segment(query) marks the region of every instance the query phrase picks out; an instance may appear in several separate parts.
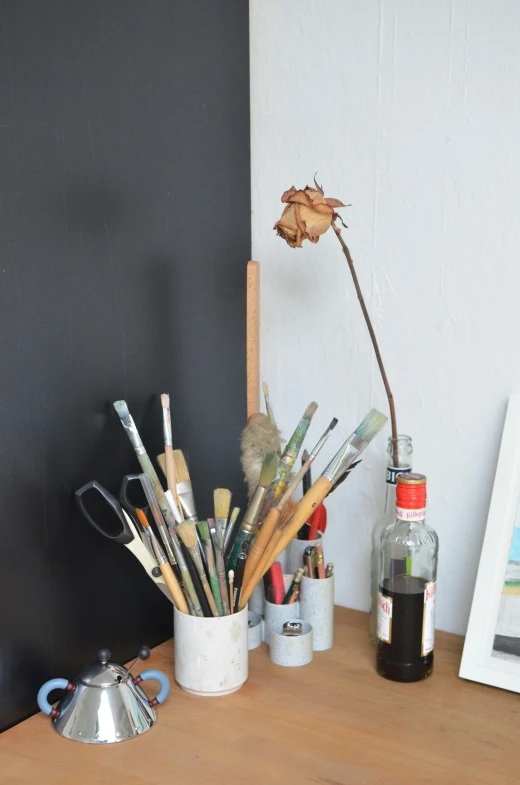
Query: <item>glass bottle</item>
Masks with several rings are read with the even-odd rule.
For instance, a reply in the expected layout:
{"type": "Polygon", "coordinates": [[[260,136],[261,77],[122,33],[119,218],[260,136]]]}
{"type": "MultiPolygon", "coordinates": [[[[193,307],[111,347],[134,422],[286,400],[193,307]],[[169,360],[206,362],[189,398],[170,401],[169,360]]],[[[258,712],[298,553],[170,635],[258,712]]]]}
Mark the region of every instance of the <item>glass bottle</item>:
{"type": "Polygon", "coordinates": [[[399,472],[410,472],[412,468],[412,438],[405,435],[398,435],[397,439],[388,438],[388,463],[386,473],[386,496],[383,514],[376,522],[373,528],[372,535],[371,562],[371,603],[369,619],[369,630],[370,638],[373,644],[377,644],[377,607],[379,580],[379,564],[381,535],[385,528],[395,520],[396,489],[396,477],[399,472]],[[397,466],[394,465],[393,448],[394,442],[397,442],[397,466]]]}
{"type": "Polygon", "coordinates": [[[401,682],[414,682],[427,678],[433,671],[434,627],[438,549],[438,538],[436,532],[425,523],[426,505],[426,476],[418,474],[404,473],[397,476],[395,522],[386,528],[381,538],[380,569],[379,567],[377,671],[382,677],[401,682]]]}

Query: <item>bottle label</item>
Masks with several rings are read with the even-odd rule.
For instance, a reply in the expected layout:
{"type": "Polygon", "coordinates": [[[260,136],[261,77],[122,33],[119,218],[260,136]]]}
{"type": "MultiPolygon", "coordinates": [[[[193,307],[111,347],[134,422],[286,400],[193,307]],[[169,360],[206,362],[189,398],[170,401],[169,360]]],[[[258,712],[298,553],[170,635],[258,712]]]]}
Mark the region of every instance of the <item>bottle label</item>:
{"type": "Polygon", "coordinates": [[[393,599],[384,595],[380,592],[378,592],[377,634],[377,636],[380,640],[389,644],[391,643],[392,631],[392,621],[393,599]]]}
{"type": "Polygon", "coordinates": [[[420,521],[425,519],[426,515],[426,508],[418,509],[409,509],[398,507],[396,507],[396,517],[401,520],[408,521],[420,521]]]}
{"type": "Polygon", "coordinates": [[[423,620],[421,656],[425,656],[431,652],[434,648],[435,621],[436,581],[425,583],[424,598],[423,620]]]}
{"type": "Polygon", "coordinates": [[[396,485],[397,481],[397,475],[401,473],[410,472],[412,471],[412,467],[395,467],[387,466],[386,480],[387,484],[396,485]]]}

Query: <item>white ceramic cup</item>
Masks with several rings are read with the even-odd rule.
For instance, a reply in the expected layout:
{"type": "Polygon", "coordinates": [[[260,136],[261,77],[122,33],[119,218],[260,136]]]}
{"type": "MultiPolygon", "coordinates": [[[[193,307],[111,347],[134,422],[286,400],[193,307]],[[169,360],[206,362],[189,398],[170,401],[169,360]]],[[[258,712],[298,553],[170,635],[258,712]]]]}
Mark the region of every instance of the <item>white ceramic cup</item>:
{"type": "Polygon", "coordinates": [[[174,621],[175,679],[184,690],[198,696],[223,696],[235,692],[244,684],[248,677],[248,612],[247,606],[242,611],[228,616],[204,618],[184,614],[174,607],[174,621]]]}
{"type": "Polygon", "coordinates": [[[323,579],[310,579],[305,576],[302,577],[300,589],[300,612],[301,618],[310,623],[313,628],[313,641],[314,651],[322,651],[332,648],[334,640],[334,574],[330,577],[323,579]]]}
{"type": "Polygon", "coordinates": [[[256,648],[263,642],[264,634],[264,622],[262,617],[257,613],[253,611],[248,611],[248,649],[250,651],[256,648]]]}
{"type": "Polygon", "coordinates": [[[305,665],[311,662],[313,658],[313,630],[311,624],[303,620],[295,618],[285,620],[302,623],[302,634],[298,636],[283,636],[283,626],[285,621],[279,620],[272,623],[270,630],[270,642],[269,655],[272,662],[278,665],[289,667],[297,667],[305,665]]]}
{"type": "Polygon", "coordinates": [[[278,621],[284,622],[299,616],[300,614],[299,602],[286,605],[270,603],[266,599],[264,606],[264,638],[266,643],[270,644],[270,630],[273,622],[278,621]]]}
{"type": "Polygon", "coordinates": [[[319,531],[318,536],[315,540],[302,540],[294,539],[290,541],[287,547],[287,567],[283,572],[294,573],[298,569],[304,567],[303,555],[306,548],[312,546],[323,545],[323,536],[319,531]]]}

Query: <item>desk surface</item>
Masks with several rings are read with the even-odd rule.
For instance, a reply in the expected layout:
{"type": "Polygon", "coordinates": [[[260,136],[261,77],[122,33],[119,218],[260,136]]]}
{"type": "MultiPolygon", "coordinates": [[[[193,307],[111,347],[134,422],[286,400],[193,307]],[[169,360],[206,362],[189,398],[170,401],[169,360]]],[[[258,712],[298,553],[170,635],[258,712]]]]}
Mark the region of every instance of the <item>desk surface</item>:
{"type": "MultiPolygon", "coordinates": [[[[0,784],[13,785],[177,785],[311,783],[326,785],[400,785],[430,783],[437,785],[517,785],[520,781],[520,704],[518,695],[457,678],[463,639],[438,632],[434,675],[423,683],[403,685],[381,679],[373,668],[374,652],[367,639],[367,615],[351,610],[336,608],[336,646],[328,652],[316,653],[312,664],[302,668],[289,669],[271,665],[265,644],[250,654],[250,679],[239,692],[224,698],[209,699],[193,697],[174,685],[166,704],[160,708],[157,726],[138,740],[104,747],[78,744],[61,738],[51,729],[50,720],[41,713],[0,735],[0,784]]],[[[173,641],[169,641],[155,649],[147,667],[157,667],[172,675],[173,641]]]]}

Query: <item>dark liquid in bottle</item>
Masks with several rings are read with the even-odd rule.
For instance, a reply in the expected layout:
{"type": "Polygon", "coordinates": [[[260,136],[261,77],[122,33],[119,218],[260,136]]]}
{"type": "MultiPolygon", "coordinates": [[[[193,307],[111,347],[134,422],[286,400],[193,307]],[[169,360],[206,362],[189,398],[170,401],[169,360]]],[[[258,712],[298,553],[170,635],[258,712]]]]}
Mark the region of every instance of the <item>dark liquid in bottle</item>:
{"type": "Polygon", "coordinates": [[[387,643],[378,639],[376,670],[381,676],[395,681],[406,682],[414,682],[427,678],[433,671],[433,651],[425,656],[421,655],[424,605],[424,589],[426,580],[407,575],[401,575],[384,581],[379,590],[385,595],[393,599],[392,616],[391,643],[387,643]]]}

